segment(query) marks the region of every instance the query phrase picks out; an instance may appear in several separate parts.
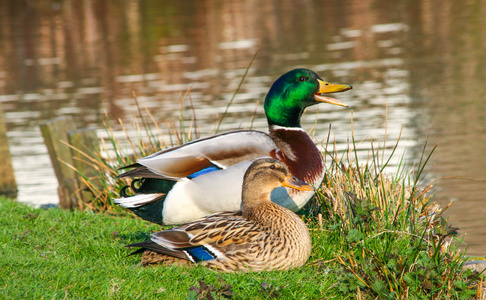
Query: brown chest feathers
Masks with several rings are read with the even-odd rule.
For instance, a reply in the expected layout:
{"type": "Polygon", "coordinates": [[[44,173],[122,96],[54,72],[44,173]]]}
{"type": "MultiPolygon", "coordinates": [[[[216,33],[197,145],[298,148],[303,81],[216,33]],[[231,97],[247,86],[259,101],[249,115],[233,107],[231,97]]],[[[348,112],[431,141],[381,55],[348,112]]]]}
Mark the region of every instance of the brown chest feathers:
{"type": "Polygon", "coordinates": [[[270,127],[270,134],[280,150],[273,151],[271,154],[272,157],[285,163],[293,175],[302,180],[309,183],[315,183],[317,179],[321,180],[324,172],[324,164],[322,155],[314,143],[304,130],[298,128],[294,129],[275,126],[270,127]]]}

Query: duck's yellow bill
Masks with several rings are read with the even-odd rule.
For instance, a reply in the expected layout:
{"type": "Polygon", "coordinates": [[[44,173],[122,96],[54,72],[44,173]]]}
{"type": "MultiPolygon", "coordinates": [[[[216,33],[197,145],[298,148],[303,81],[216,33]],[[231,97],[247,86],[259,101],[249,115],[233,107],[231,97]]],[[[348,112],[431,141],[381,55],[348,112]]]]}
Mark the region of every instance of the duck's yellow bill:
{"type": "Polygon", "coordinates": [[[314,188],[310,185],[298,179],[294,176],[289,176],[282,184],[282,186],[292,188],[299,190],[306,191],[314,191],[314,188]]]}
{"type": "Polygon", "coordinates": [[[324,94],[331,93],[347,91],[347,90],[352,89],[352,86],[348,85],[335,84],[323,81],[318,79],[319,85],[319,89],[315,96],[316,101],[341,106],[347,107],[347,105],[336,99],[330,97],[326,97],[319,94],[324,94]]]}

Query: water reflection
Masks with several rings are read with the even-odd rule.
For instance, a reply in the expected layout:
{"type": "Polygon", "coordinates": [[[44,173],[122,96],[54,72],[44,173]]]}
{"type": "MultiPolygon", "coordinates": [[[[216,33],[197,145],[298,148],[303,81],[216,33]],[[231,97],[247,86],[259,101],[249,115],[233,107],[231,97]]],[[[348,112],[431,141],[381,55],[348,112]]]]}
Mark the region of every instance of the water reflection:
{"type": "MultiPolygon", "coordinates": [[[[161,124],[177,121],[181,99],[189,88],[202,136],[214,133],[218,119],[222,115],[254,53],[260,51],[220,130],[250,127],[266,130],[262,101],[271,83],[280,75],[294,67],[309,67],[330,81],[352,84],[355,89],[337,97],[350,105],[351,109],[323,106],[315,107],[306,112],[301,124],[319,141],[326,140],[331,123],[331,136],[340,152],[346,149],[351,130],[358,141],[370,137],[379,144],[386,140],[386,151],[390,153],[401,131],[398,153],[391,164],[391,170],[398,164],[404,152],[406,160],[413,162],[419,160],[426,137],[430,133],[429,145],[438,144],[426,181],[445,176],[455,176],[486,179],[486,164],[481,155],[486,154],[485,87],[483,82],[486,58],[486,22],[479,13],[486,8],[486,0],[471,3],[426,1],[314,1],[310,0],[269,2],[255,1],[172,1],[134,0],[121,2],[85,0],[80,1],[0,1],[0,96],[6,116],[19,191],[19,200],[38,204],[57,201],[57,184],[38,127],[40,122],[62,115],[73,115],[79,127],[94,126],[100,129],[106,111],[112,121],[121,119],[128,123],[138,112],[131,91],[161,124]]],[[[485,182],[451,180],[438,183],[437,200],[458,199],[448,212],[457,225],[469,233],[465,240],[472,246],[471,253],[484,253],[486,230],[484,223],[486,186],[485,182]]],[[[359,160],[367,160],[371,145],[366,141],[359,145],[359,160]]],[[[192,117],[188,98],[184,103],[186,118],[192,117]]]]}

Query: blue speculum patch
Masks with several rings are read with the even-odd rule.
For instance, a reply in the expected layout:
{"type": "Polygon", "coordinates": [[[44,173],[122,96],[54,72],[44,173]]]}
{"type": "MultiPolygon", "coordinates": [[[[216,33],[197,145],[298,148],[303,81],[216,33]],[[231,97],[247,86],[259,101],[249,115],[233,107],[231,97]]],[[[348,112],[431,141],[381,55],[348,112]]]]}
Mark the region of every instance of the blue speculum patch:
{"type": "Polygon", "coordinates": [[[213,254],[203,247],[196,247],[198,248],[193,248],[186,250],[193,258],[195,262],[210,260],[215,258],[215,256],[213,254]]]}
{"type": "Polygon", "coordinates": [[[190,179],[192,179],[198,177],[198,176],[202,175],[215,171],[219,170],[221,169],[215,166],[211,166],[209,167],[208,167],[192,174],[187,177],[190,179]]]}

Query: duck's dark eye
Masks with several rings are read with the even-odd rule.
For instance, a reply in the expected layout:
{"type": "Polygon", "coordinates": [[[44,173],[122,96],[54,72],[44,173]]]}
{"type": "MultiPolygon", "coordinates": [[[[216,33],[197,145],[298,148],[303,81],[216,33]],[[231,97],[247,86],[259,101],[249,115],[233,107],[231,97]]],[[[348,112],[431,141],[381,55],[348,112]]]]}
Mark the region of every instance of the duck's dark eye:
{"type": "Polygon", "coordinates": [[[306,77],[304,76],[300,76],[298,80],[302,82],[306,80],[306,77]]]}
{"type": "Polygon", "coordinates": [[[274,168],[275,170],[275,165],[270,165],[270,167],[269,168],[273,170],[274,168]]]}

